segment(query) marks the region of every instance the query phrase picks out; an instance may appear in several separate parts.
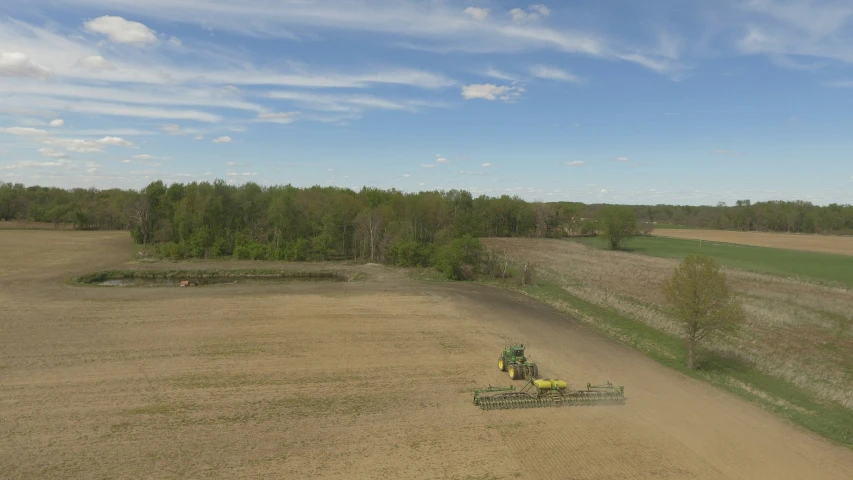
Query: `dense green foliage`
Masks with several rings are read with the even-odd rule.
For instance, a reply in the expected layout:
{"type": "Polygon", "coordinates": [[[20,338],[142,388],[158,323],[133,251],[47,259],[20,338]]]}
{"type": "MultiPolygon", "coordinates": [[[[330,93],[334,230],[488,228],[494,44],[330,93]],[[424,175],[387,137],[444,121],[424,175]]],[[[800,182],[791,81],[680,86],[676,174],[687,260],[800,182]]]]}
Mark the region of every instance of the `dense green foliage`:
{"type": "Polygon", "coordinates": [[[773,201],[752,203],[748,200],[740,200],[733,206],[727,206],[723,203],[713,206],[674,206],[670,205],[638,206],[633,207],[640,221],[699,228],[728,229],[732,230],[832,234],[853,234],[853,205],[832,204],[825,206],[816,206],[809,202],[799,201],[773,201]]]}
{"type": "Polygon", "coordinates": [[[617,250],[629,239],[637,233],[637,222],[635,213],[630,207],[616,206],[607,206],[599,211],[598,218],[598,229],[599,235],[605,242],[611,250],[617,250]]]}
{"type": "Polygon", "coordinates": [[[561,236],[573,225],[580,223],[582,205],[529,203],[517,197],[474,197],[466,191],[406,193],[367,188],[357,192],[348,189],[329,187],[298,188],[290,186],[262,187],[253,183],[233,187],[223,182],[166,185],[158,180],[139,191],[66,190],[8,185],[0,186],[3,219],[27,219],[56,222],[74,221],[77,228],[88,229],[105,228],[129,230],[136,243],[153,246],[160,255],[171,259],[232,257],[247,260],[315,261],[357,259],[407,266],[435,266],[452,279],[470,279],[479,272],[484,254],[477,238],[483,236],[561,236]]]}
{"type": "MultiPolygon", "coordinates": [[[[700,242],[696,240],[655,237],[634,237],[628,249],[631,251],[659,257],[682,259],[691,254],[702,254],[710,257],[724,266],[750,271],[788,277],[799,277],[853,286],[853,257],[849,256],[761,247],[748,246],[708,241],[700,242]]],[[[601,244],[598,240],[590,238],[582,238],[574,240],[592,247],[602,248],[601,244]]]]}

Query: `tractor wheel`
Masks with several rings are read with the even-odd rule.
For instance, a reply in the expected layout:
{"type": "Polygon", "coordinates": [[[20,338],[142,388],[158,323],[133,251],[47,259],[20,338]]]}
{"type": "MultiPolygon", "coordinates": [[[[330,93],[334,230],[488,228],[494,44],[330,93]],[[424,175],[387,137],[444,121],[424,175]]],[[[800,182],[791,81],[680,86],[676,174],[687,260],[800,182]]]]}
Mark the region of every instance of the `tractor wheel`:
{"type": "Polygon", "coordinates": [[[511,364],[507,367],[507,371],[510,378],[510,379],[514,380],[515,378],[515,370],[516,366],[511,364]]]}
{"type": "Polygon", "coordinates": [[[508,367],[508,372],[511,379],[515,380],[523,378],[523,374],[522,367],[517,364],[513,364],[508,367]]]}
{"type": "Polygon", "coordinates": [[[506,365],[503,357],[499,357],[498,363],[498,367],[500,371],[505,371],[507,370],[507,366],[506,365]]]}
{"type": "Polygon", "coordinates": [[[534,363],[530,365],[530,374],[531,378],[535,379],[539,378],[538,365],[534,363]]]}

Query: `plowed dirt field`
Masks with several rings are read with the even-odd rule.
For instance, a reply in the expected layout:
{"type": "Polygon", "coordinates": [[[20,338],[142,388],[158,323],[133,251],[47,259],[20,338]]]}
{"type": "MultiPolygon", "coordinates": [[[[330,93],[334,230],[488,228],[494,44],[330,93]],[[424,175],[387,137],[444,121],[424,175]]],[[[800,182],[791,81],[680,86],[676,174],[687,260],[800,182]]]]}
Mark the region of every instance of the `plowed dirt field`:
{"type": "MultiPolygon", "coordinates": [[[[517,295],[476,285],[419,283],[408,280],[404,273],[378,266],[347,267],[366,272],[367,280],[345,283],[243,284],[188,288],[77,287],[64,283],[71,276],[104,268],[175,268],[173,264],[127,265],[134,252],[127,233],[0,231],[0,478],[232,478],[671,479],[853,479],[853,453],[714,388],[665,369],[632,350],[595,335],[572,320],[517,295]],[[628,400],[625,406],[549,408],[484,412],[470,404],[473,388],[512,383],[495,365],[504,342],[524,341],[546,377],[562,377],[575,386],[608,380],[625,385],[628,400]]],[[[181,268],[246,268],[246,262],[187,264],[181,268]]],[[[315,267],[269,263],[248,266],[302,269],[315,267]]]]}
{"type": "Polygon", "coordinates": [[[747,232],[722,231],[716,230],[680,229],[657,229],[652,233],[656,236],[685,239],[690,239],[764,247],[846,255],[853,255],[853,237],[822,235],[804,235],[777,233],[747,232]]]}

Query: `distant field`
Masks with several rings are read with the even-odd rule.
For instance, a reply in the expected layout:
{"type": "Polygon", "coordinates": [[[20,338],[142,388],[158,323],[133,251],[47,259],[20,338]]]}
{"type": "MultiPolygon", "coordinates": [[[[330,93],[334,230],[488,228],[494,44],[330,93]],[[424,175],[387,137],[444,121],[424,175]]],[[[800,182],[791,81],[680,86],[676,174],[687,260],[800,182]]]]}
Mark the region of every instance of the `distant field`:
{"type": "Polygon", "coordinates": [[[38,222],[22,221],[20,222],[13,220],[11,221],[0,221],[0,229],[27,229],[50,230],[58,229],[59,230],[70,230],[74,228],[71,224],[60,224],[56,227],[53,223],[47,222],[38,222]]]}
{"type": "Polygon", "coordinates": [[[666,230],[679,229],[688,229],[692,230],[696,228],[687,226],[672,224],[661,223],[657,223],[653,225],[656,231],[662,229],[666,230]]]}
{"type": "MultiPolygon", "coordinates": [[[[635,253],[642,253],[657,257],[681,259],[692,253],[699,253],[712,257],[721,264],[730,267],[750,271],[790,277],[803,277],[816,280],[840,283],[849,286],[853,286],[853,256],[759,247],[712,241],[704,241],[700,248],[699,241],[693,240],[656,236],[654,237],[636,237],[626,244],[626,248],[635,253]]],[[[604,248],[603,242],[596,238],[579,238],[572,240],[590,246],[604,248]]],[[[733,232],[713,232],[697,230],[693,232],[729,234],[733,232]]]]}
{"type": "Polygon", "coordinates": [[[708,230],[688,229],[683,227],[675,228],[671,226],[662,227],[657,225],[654,234],[658,236],[685,239],[701,239],[709,241],[721,242],[762,247],[846,255],[853,255],[853,237],[818,235],[804,235],[777,233],[743,232],[716,230],[708,230]]]}

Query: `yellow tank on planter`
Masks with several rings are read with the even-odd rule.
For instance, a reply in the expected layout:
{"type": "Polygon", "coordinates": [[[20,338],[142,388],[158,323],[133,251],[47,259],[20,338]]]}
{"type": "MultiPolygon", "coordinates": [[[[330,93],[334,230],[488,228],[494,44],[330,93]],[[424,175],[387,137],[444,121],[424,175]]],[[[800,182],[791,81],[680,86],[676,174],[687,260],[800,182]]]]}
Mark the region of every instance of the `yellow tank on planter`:
{"type": "Polygon", "coordinates": [[[563,390],[568,387],[567,382],[561,380],[551,379],[539,379],[533,381],[534,385],[541,390],[563,390]]]}

